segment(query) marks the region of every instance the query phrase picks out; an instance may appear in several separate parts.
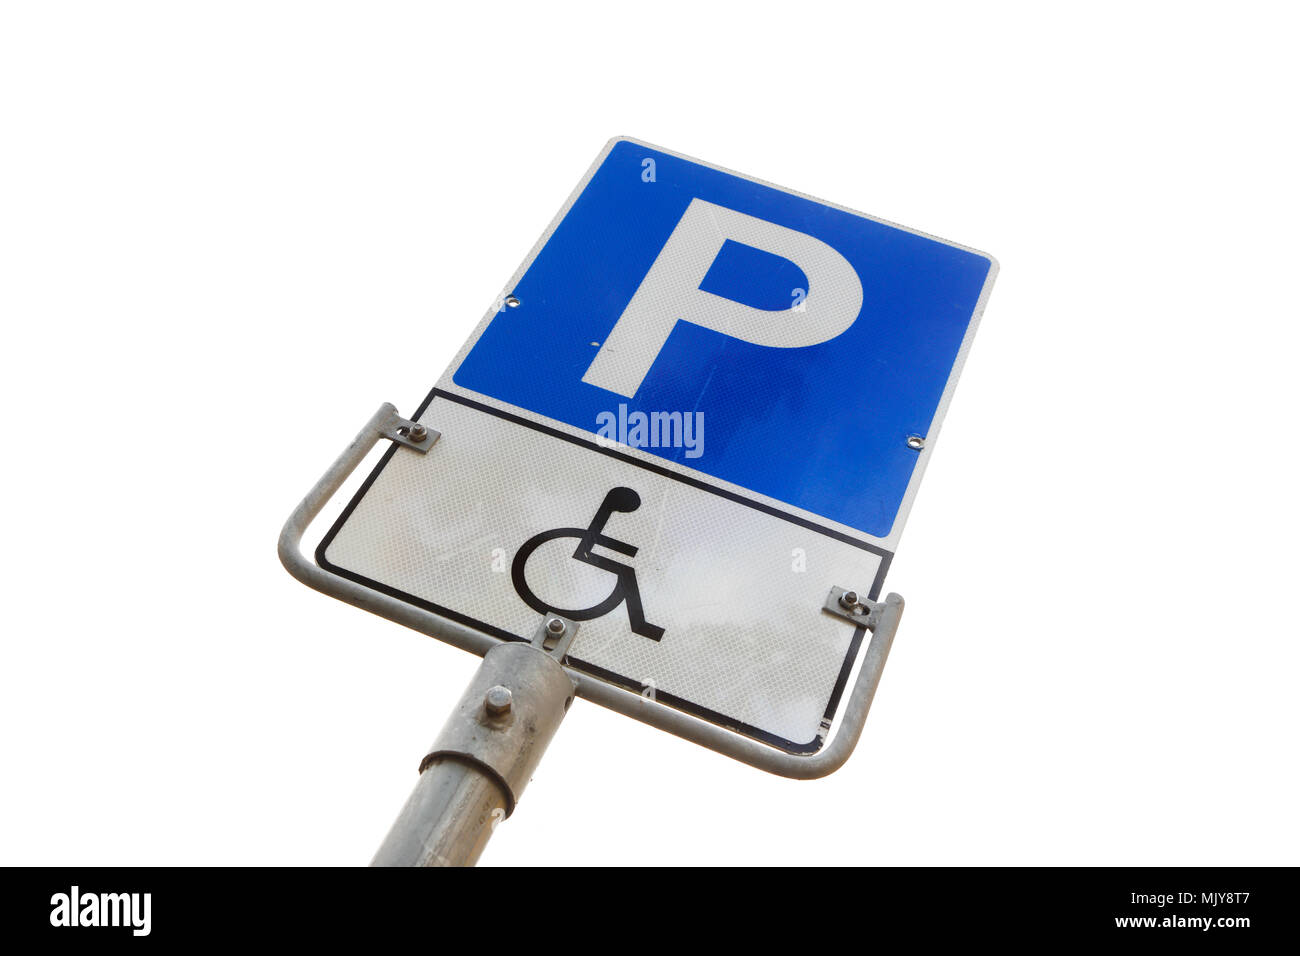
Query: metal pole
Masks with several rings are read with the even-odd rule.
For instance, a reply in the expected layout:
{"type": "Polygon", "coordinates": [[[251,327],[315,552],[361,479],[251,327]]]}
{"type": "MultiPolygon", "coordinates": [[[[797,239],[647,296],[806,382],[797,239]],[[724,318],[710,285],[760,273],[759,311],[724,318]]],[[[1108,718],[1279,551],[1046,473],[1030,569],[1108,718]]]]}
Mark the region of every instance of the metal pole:
{"type": "Polygon", "coordinates": [[[475,864],[498,822],[510,815],[574,697],[576,686],[560,664],[578,625],[553,615],[546,615],[532,644],[512,643],[495,645],[489,652],[420,767],[420,779],[373,860],[371,866],[467,866],[475,864]]]}

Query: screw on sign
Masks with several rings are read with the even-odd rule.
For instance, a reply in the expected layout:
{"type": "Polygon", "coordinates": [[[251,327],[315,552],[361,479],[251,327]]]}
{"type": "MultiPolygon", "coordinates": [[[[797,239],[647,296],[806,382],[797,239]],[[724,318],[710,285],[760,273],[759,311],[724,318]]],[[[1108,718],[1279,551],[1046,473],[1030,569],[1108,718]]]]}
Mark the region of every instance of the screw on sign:
{"type": "Polygon", "coordinates": [[[322,591],[484,657],[479,672],[423,761],[415,792],[374,860],[381,865],[473,863],[496,822],[508,816],[575,695],[773,773],[806,779],[830,773],[847,759],[859,737],[902,612],[902,598],[881,591],[997,268],[988,255],[630,139],[611,140],[420,407],[407,420],[385,404],[292,515],[281,536],[280,556],[293,575],[322,591]],[[304,530],[371,447],[384,438],[394,443],[308,559],[300,550],[304,530]],[[846,445],[836,422],[855,421],[854,441],[846,445]],[[494,544],[492,567],[481,560],[485,540],[494,544]]]}

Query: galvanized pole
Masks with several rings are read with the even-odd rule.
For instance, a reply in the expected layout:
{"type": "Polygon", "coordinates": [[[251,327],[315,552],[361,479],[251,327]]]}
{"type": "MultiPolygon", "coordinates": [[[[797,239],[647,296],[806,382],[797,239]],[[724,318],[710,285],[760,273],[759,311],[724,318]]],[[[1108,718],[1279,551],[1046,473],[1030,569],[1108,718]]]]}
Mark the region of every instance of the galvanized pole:
{"type": "Polygon", "coordinates": [[[578,625],[554,615],[545,616],[531,644],[501,643],[487,652],[477,673],[420,766],[420,779],[373,860],[371,866],[471,866],[477,861],[498,822],[510,815],[572,701],[576,687],[561,663],[578,625]]]}

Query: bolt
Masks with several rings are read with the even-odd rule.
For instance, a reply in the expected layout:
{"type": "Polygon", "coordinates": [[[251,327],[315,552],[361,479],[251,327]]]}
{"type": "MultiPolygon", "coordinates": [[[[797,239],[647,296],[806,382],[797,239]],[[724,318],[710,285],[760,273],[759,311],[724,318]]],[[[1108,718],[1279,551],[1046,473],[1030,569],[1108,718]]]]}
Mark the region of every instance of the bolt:
{"type": "Polygon", "coordinates": [[[505,298],[505,304],[511,308],[515,308],[520,305],[520,301],[517,297],[510,295],[505,298]]]}
{"type": "Polygon", "coordinates": [[[503,716],[511,710],[512,702],[512,692],[506,687],[502,685],[495,685],[486,692],[484,703],[488,714],[495,717],[503,716]]]}
{"type": "Polygon", "coordinates": [[[417,443],[422,442],[428,437],[428,428],[422,424],[414,424],[409,428],[408,436],[412,441],[417,443]]]}
{"type": "Polygon", "coordinates": [[[564,621],[555,617],[551,617],[546,624],[546,629],[550,635],[558,637],[564,634],[566,630],[566,625],[564,621]]]}
{"type": "Polygon", "coordinates": [[[910,435],[907,440],[907,445],[910,449],[918,451],[925,447],[925,438],[918,435],[910,435]]]}
{"type": "Polygon", "coordinates": [[[859,605],[859,596],[856,591],[849,590],[842,593],[839,599],[839,603],[842,607],[851,612],[855,612],[855,610],[859,605]]]}

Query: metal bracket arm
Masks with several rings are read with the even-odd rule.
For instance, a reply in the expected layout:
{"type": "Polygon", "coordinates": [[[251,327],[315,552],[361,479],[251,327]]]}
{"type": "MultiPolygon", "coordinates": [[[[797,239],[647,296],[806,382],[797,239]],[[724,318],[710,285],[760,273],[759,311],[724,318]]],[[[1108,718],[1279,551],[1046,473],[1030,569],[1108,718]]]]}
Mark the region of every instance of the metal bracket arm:
{"type": "MultiPolygon", "coordinates": [[[[844,590],[835,588],[823,608],[809,608],[809,614],[829,612],[871,632],[858,673],[832,739],[820,750],[810,755],[792,754],[736,733],[569,667],[564,667],[579,696],[766,771],[792,778],[806,779],[824,776],[841,767],[858,741],[903,611],[905,601],[893,592],[877,602],[858,600],[862,613],[838,604],[844,590]]],[[[279,559],[294,578],[314,589],[483,657],[504,642],[487,634],[323,570],[301,553],[301,542],[308,526],[380,439],[388,438],[418,453],[428,453],[439,433],[428,428],[424,440],[413,444],[410,432],[417,424],[401,417],[393,406],[385,402],[296,508],[282,529],[278,544],[279,559]]]]}

